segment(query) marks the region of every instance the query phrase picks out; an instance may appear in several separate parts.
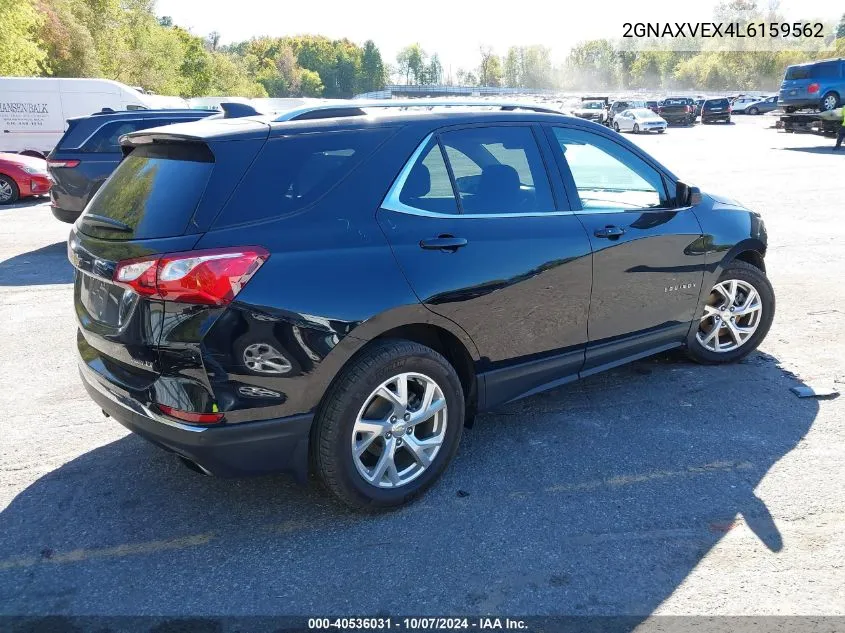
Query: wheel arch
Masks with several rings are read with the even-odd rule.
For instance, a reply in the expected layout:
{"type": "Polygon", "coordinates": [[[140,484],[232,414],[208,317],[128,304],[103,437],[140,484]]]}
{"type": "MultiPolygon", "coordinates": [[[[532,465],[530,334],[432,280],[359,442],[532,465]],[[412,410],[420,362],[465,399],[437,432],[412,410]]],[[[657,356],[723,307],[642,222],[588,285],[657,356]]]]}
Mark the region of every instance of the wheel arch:
{"type": "Polygon", "coordinates": [[[466,332],[455,323],[430,311],[420,304],[398,308],[364,322],[350,332],[332,352],[332,378],[326,386],[321,401],[341,372],[362,353],[371,346],[386,339],[401,339],[413,341],[431,348],[445,357],[456,371],[463,387],[467,408],[466,422],[471,423],[479,400],[479,390],[483,388],[477,376],[476,367],[481,358],[475,344],[466,332]]]}

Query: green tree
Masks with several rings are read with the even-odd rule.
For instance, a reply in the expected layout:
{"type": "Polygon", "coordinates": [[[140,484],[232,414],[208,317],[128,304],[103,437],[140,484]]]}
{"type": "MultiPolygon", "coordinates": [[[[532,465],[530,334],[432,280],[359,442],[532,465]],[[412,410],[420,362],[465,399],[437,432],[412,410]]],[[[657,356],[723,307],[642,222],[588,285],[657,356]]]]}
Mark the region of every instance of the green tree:
{"type": "Polygon", "coordinates": [[[4,0],[0,5],[0,75],[37,75],[44,71],[47,57],[47,52],[37,36],[43,20],[30,0],[4,0]]]}
{"type": "Polygon", "coordinates": [[[843,14],[838,24],[836,32],[836,38],[839,39],[845,38],[845,14],[843,14]]]}
{"type": "Polygon", "coordinates": [[[399,74],[404,77],[406,84],[418,84],[424,68],[426,64],[426,54],[418,43],[404,47],[397,55],[397,69],[399,74]]]}
{"type": "Polygon", "coordinates": [[[46,51],[45,69],[54,77],[96,77],[101,75],[100,64],[93,37],[85,24],[76,17],[73,0],[40,0],[37,7],[43,17],[43,21],[38,31],[38,39],[46,51]]]}
{"type": "Polygon", "coordinates": [[[364,45],[362,53],[361,70],[361,76],[359,82],[359,88],[361,92],[371,92],[381,90],[385,84],[386,70],[379,49],[372,40],[367,40],[364,45]]]}
{"type": "Polygon", "coordinates": [[[364,45],[362,53],[362,75],[361,84],[362,88],[368,91],[380,90],[385,86],[387,74],[387,69],[384,63],[379,49],[375,43],[371,40],[367,40],[364,45]]]}
{"type": "Polygon", "coordinates": [[[521,69],[520,52],[517,47],[510,47],[504,59],[504,74],[505,84],[510,87],[523,87],[521,69]]]}

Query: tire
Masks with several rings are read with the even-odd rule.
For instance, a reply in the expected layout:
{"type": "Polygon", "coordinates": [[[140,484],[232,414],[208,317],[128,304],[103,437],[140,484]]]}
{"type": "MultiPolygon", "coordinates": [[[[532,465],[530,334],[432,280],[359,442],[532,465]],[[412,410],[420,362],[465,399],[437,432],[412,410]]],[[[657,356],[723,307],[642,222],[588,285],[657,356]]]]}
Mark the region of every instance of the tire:
{"type": "Polygon", "coordinates": [[[759,109],[755,107],[751,108],[747,111],[747,114],[752,115],[758,115],[759,113],[759,109]]]}
{"type": "Polygon", "coordinates": [[[795,107],[789,106],[785,106],[783,110],[787,113],[792,113],[796,112],[797,108],[795,107]]]}
{"type": "Polygon", "coordinates": [[[613,126],[614,132],[615,130],[618,134],[620,131],[620,129],[618,123],[614,122],[613,126]]]}
{"type": "Polygon", "coordinates": [[[20,192],[16,182],[10,177],[0,174],[0,205],[8,204],[12,204],[18,201],[20,192]]]}
{"type": "Polygon", "coordinates": [[[823,112],[833,110],[839,107],[840,103],[840,99],[839,94],[833,91],[830,91],[823,96],[821,101],[819,105],[819,109],[823,112]]]}
{"type": "MultiPolygon", "coordinates": [[[[701,319],[691,327],[686,344],[687,355],[694,361],[705,364],[719,364],[735,362],[745,357],[757,348],[767,334],[771,326],[775,311],[775,295],[770,282],[763,271],[752,265],[740,260],[735,260],[727,265],[710,294],[705,297],[703,306],[700,311],[701,319]],[[729,342],[725,347],[735,346],[724,351],[716,351],[704,345],[699,338],[699,334],[706,341],[710,336],[719,317],[708,317],[705,313],[708,305],[713,307],[715,311],[722,307],[728,307],[726,297],[716,290],[720,283],[732,281],[737,282],[736,298],[747,300],[748,295],[744,294],[743,285],[750,286],[758,294],[759,315],[755,318],[753,314],[739,316],[736,325],[743,327],[755,326],[752,334],[736,346],[736,341],[730,331],[732,326],[719,324],[720,331],[715,334],[715,346],[722,340],[729,342]]],[[[726,310],[722,313],[726,318],[730,313],[726,310]]]]}
{"type": "Polygon", "coordinates": [[[663,134],[665,131],[665,129],[659,129],[657,130],[658,134],[663,134]]]}
{"type": "Polygon", "coordinates": [[[635,123],[632,130],[634,134],[639,134],[640,130],[639,127],[639,125],[635,123]]]}
{"type": "Polygon", "coordinates": [[[420,495],[437,480],[453,458],[459,445],[464,424],[465,406],[462,386],[454,369],[446,359],[434,350],[414,342],[393,339],[377,342],[363,352],[341,371],[326,394],[318,412],[312,433],[312,456],[316,473],[328,490],[349,507],[361,510],[373,510],[399,506],[420,495]],[[392,417],[389,400],[375,395],[376,390],[386,385],[390,390],[391,380],[409,373],[407,392],[412,393],[420,387],[414,381],[419,377],[432,381],[440,391],[446,407],[418,425],[436,429],[436,424],[444,425],[438,433],[443,439],[426,468],[411,456],[408,438],[423,439],[418,434],[420,428],[403,429],[407,416],[391,425],[392,417]],[[376,483],[369,482],[361,472],[365,459],[373,460],[372,473],[376,477],[381,458],[388,449],[388,441],[396,448],[393,475],[397,477],[408,470],[402,464],[410,461],[411,467],[420,471],[405,483],[395,484],[383,481],[385,476],[392,480],[389,470],[383,471],[376,483]],[[354,432],[359,416],[363,417],[368,402],[375,410],[368,410],[366,417],[383,419],[383,432],[360,438],[371,441],[358,459],[353,454],[353,443],[360,433],[354,432]],[[378,482],[394,487],[379,487],[378,482]]]}

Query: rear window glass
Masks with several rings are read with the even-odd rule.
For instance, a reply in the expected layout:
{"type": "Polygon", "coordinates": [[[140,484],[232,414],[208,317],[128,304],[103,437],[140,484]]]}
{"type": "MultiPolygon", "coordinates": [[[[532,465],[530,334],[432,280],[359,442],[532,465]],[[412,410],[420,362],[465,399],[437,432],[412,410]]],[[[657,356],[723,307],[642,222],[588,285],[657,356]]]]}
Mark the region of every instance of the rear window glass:
{"type": "Polygon", "coordinates": [[[390,133],[390,129],[380,128],[302,134],[283,137],[268,141],[226,208],[215,223],[215,227],[227,226],[272,218],[303,209],[322,198],[373,152],[390,133]],[[263,192],[261,204],[256,204],[254,198],[257,192],[263,192]]]}
{"type": "Polygon", "coordinates": [[[692,103],[691,99],[681,98],[666,98],[663,103],[666,106],[689,105],[692,103]]]}
{"type": "Polygon", "coordinates": [[[728,107],[729,103],[727,99],[715,99],[706,101],[704,107],[709,108],[724,108],[728,107]]]}
{"type": "Polygon", "coordinates": [[[126,157],[88,205],[79,229],[87,234],[116,240],[143,239],[181,235],[185,230],[204,192],[214,166],[212,153],[205,145],[171,144],[139,147],[126,157]],[[110,229],[85,220],[85,216],[100,216],[115,221],[115,227],[123,230],[110,229]]]}
{"type": "Polygon", "coordinates": [[[795,80],[806,79],[810,78],[811,74],[811,66],[795,66],[787,68],[785,80],[795,80]]]}
{"type": "Polygon", "coordinates": [[[82,152],[111,153],[121,153],[119,139],[122,135],[137,131],[171,124],[180,121],[189,121],[195,119],[143,119],[145,120],[122,121],[115,121],[105,124],[90,137],[81,148],[82,152]]]}

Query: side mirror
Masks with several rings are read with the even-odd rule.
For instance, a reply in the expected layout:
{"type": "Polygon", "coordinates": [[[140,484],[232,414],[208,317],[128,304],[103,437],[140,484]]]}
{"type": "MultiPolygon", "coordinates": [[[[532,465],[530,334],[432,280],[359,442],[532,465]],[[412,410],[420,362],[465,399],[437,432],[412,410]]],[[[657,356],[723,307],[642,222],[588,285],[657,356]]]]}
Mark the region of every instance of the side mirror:
{"type": "Polygon", "coordinates": [[[688,185],[680,181],[676,182],[676,199],[678,207],[683,207],[696,206],[702,202],[702,195],[700,189],[697,187],[688,185]]]}

